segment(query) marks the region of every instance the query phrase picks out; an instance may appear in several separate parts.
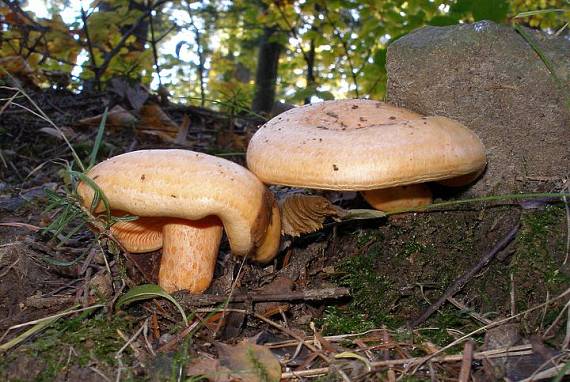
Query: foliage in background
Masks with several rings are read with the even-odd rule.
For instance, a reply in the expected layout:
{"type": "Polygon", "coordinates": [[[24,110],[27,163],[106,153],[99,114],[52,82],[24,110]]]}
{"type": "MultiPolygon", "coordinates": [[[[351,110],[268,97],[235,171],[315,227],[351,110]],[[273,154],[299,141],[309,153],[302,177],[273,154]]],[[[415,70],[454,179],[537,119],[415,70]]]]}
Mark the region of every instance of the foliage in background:
{"type": "Polygon", "coordinates": [[[570,9],[568,0],[332,0],[236,0],[176,1],[108,0],[91,2],[88,9],[78,10],[75,21],[65,24],[59,13],[69,4],[62,0],[47,0],[52,18],[38,18],[31,11],[24,12],[17,1],[7,1],[0,5],[0,24],[3,32],[0,42],[0,63],[7,70],[36,84],[69,87],[75,89],[96,87],[99,83],[116,76],[128,77],[149,85],[153,77],[174,95],[195,104],[213,106],[208,100],[222,101],[236,110],[250,105],[253,94],[257,53],[264,30],[270,27],[275,31],[270,38],[282,46],[277,84],[277,98],[293,103],[307,102],[314,96],[324,99],[336,97],[366,97],[381,99],[385,92],[386,70],[386,49],[390,42],[419,27],[426,25],[443,26],[486,19],[506,23],[515,23],[554,32],[570,20],[570,12],[554,12],[534,14],[528,17],[513,19],[517,13],[543,9],[570,9]]]}

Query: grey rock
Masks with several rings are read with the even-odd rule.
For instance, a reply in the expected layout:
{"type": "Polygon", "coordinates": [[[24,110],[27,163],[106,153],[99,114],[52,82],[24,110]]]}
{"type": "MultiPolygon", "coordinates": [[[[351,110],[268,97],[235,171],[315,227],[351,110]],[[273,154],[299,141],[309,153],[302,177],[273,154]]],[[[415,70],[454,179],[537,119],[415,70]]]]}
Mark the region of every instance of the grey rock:
{"type": "Polygon", "coordinates": [[[541,32],[524,29],[554,65],[558,82],[531,46],[510,26],[484,21],[472,24],[443,27],[423,27],[395,41],[387,50],[388,101],[427,115],[443,115],[460,121],[477,133],[487,147],[488,165],[484,176],[466,192],[471,196],[507,193],[522,191],[549,191],[561,186],[561,179],[567,179],[570,171],[570,41],[562,37],[554,37],[541,32]]]}

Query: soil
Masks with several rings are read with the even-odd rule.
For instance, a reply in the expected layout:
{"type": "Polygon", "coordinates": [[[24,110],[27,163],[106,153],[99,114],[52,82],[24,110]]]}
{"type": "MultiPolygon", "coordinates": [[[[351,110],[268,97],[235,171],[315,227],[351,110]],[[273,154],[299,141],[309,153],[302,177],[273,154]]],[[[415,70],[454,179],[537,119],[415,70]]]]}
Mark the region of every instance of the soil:
{"type": "MultiPolygon", "coordinates": [[[[353,333],[382,328],[399,344],[390,350],[380,347],[367,349],[379,360],[425,355],[482,326],[481,319],[496,321],[536,306],[566,291],[570,283],[570,262],[565,262],[567,255],[568,209],[556,199],[519,202],[473,203],[437,211],[405,214],[367,221],[327,222],[323,230],[300,238],[287,238],[277,259],[266,267],[231,258],[227,243],[222,244],[214,282],[207,293],[226,295],[233,285],[233,294],[289,292],[348,286],[352,297],[322,301],[252,302],[229,304],[233,309],[245,309],[268,318],[300,336],[314,335],[311,322],[319,336],[353,333]],[[513,227],[518,227],[516,238],[454,296],[463,308],[446,303],[415,331],[406,326],[437,300],[454,281],[481,260],[513,227]]],[[[64,195],[68,186],[63,164],[74,160],[66,144],[50,130],[52,124],[13,104],[1,112],[0,127],[0,334],[8,331],[1,343],[17,337],[23,329],[7,330],[14,325],[44,318],[69,308],[103,303],[107,307],[75,314],[56,321],[21,344],[7,350],[0,361],[0,379],[8,381],[52,380],[62,381],[91,380],[176,380],[178,370],[192,371],[191,360],[217,356],[216,341],[231,344],[254,338],[257,343],[270,343],[290,339],[288,332],[267,324],[249,313],[207,314],[186,306],[200,318],[200,325],[191,336],[181,337],[184,327],[177,309],[164,299],[140,301],[117,310],[109,309],[115,299],[131,286],[155,281],[159,254],[125,256],[107,240],[98,241],[86,225],[65,241],[58,240],[44,230],[61,214],[61,209],[45,210],[52,200],[45,189],[64,195]],[[148,328],[147,341],[138,336],[126,349],[120,349],[144,324],[148,328]]],[[[135,128],[108,128],[105,133],[99,159],[142,148],[180,147],[220,154],[243,165],[243,150],[258,121],[199,108],[161,104],[162,109],[178,124],[186,114],[192,122],[187,140],[182,144],[167,143],[157,135],[143,134],[135,128]]],[[[72,94],[61,90],[26,93],[56,125],[63,128],[81,158],[88,157],[98,129],[79,125],[78,120],[103,113],[108,94],[72,94]]],[[[556,319],[567,300],[566,296],[516,319],[521,344],[532,334],[538,334],[549,349],[559,349],[564,339],[565,320],[556,319]]],[[[289,367],[319,366],[305,348],[289,367]]],[[[440,378],[457,378],[459,365],[438,366],[436,372],[440,378]]],[[[366,208],[360,196],[346,195],[340,202],[346,208],[366,208]]],[[[456,197],[451,191],[435,187],[438,201],[456,197]]],[[[390,372],[385,368],[362,378],[385,378],[390,372]]],[[[482,350],[486,336],[483,331],[472,337],[482,350]]],[[[431,379],[425,369],[409,380],[431,379]]],[[[348,349],[358,348],[358,341],[334,345],[348,349]]],[[[2,88],[0,96],[6,101],[15,91],[2,88]]],[[[17,102],[33,109],[33,103],[21,96],[17,102]]],[[[284,357],[285,350],[273,349],[276,357],[284,357]]],[[[337,380],[338,374],[333,373],[321,380],[337,380]]],[[[183,291],[173,296],[184,302],[183,291]]],[[[543,157],[549,156],[545,145],[543,157]]],[[[552,192],[563,191],[561,185],[552,192]]]]}

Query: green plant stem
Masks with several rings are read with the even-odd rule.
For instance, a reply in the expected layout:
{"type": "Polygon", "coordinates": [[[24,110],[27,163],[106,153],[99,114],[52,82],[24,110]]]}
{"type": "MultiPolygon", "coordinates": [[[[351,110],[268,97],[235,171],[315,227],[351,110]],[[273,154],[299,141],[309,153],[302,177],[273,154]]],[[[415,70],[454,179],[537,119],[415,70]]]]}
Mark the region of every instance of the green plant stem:
{"type": "Polygon", "coordinates": [[[569,197],[570,193],[527,193],[525,194],[517,194],[497,195],[466,199],[443,202],[431,204],[423,207],[417,207],[392,211],[386,213],[387,216],[408,212],[422,212],[440,208],[460,205],[472,203],[485,202],[512,200],[538,199],[543,198],[558,198],[569,197]]]}

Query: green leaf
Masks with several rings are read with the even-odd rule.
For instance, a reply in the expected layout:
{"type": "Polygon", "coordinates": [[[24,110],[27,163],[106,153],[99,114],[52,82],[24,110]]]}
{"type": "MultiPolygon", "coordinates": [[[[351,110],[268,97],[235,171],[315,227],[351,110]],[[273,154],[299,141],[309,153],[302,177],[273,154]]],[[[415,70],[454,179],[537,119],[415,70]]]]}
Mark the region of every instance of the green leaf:
{"type": "Polygon", "coordinates": [[[386,64],[386,57],[387,49],[383,48],[385,49],[380,49],[375,53],[373,57],[374,65],[384,68],[386,64]]]}
{"type": "Polygon", "coordinates": [[[436,26],[443,26],[454,25],[458,23],[458,19],[454,17],[448,16],[435,16],[430,20],[429,21],[429,25],[436,26]]]}
{"type": "Polygon", "coordinates": [[[185,325],[188,326],[188,322],[187,317],[183,309],[179,303],[169,294],[165,291],[159,286],[154,284],[146,284],[132,288],[126,293],[117,300],[117,301],[115,306],[118,310],[121,306],[130,304],[137,301],[146,300],[158,297],[164,298],[168,300],[174,304],[180,312],[184,321],[185,325]]]}
{"type": "Polygon", "coordinates": [[[335,98],[333,94],[329,91],[316,91],[316,95],[320,98],[324,100],[334,100],[335,98]]]}
{"type": "Polygon", "coordinates": [[[485,20],[489,20],[497,22],[503,21],[506,17],[509,11],[509,3],[505,0],[479,0],[473,4],[472,13],[475,21],[485,20]]]}

